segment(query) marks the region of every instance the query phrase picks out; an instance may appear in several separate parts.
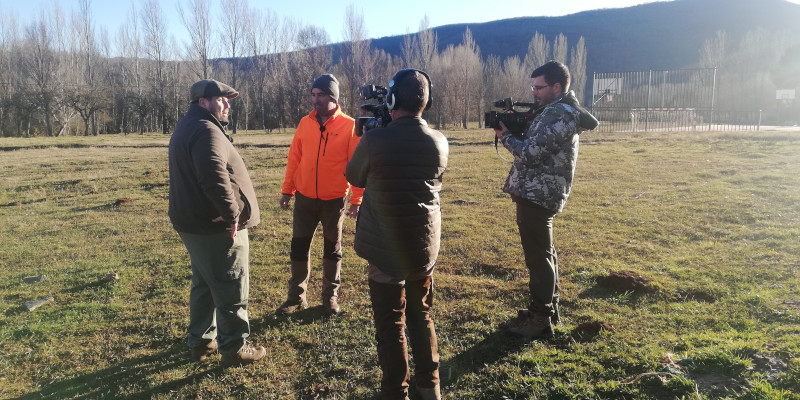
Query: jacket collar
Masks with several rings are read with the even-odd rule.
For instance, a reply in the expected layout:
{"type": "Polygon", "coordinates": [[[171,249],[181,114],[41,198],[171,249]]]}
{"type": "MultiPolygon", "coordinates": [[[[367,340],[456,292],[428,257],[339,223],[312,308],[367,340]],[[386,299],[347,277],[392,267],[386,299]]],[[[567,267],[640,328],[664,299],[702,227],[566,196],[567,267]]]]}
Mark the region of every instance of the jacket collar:
{"type": "Polygon", "coordinates": [[[427,121],[420,117],[409,116],[407,117],[402,117],[392,121],[386,126],[401,125],[415,125],[428,127],[427,121]]]}
{"type": "Polygon", "coordinates": [[[187,112],[187,114],[197,118],[207,120],[219,127],[221,131],[231,143],[234,139],[229,135],[227,133],[226,127],[229,123],[224,123],[220,121],[212,114],[207,110],[196,103],[191,103],[187,112]]]}
{"type": "MultiPolygon", "coordinates": [[[[343,114],[341,108],[337,103],[337,107],[332,115],[326,120],[326,124],[330,121],[334,120],[338,117],[343,114]]],[[[312,110],[308,115],[308,117],[315,121],[318,121],[316,109],[312,109],[312,110]]]]}

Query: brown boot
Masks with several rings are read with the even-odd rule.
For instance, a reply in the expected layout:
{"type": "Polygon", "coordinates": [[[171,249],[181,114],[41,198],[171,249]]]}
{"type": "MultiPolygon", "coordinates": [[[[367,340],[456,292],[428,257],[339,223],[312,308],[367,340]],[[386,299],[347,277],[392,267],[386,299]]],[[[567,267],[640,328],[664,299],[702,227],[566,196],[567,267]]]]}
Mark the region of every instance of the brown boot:
{"type": "Polygon", "coordinates": [[[524,322],[521,326],[509,329],[510,333],[530,339],[538,339],[549,338],[553,336],[553,328],[552,328],[550,316],[538,314],[531,314],[524,319],[524,322]]]}
{"type": "Polygon", "coordinates": [[[202,362],[212,355],[217,352],[218,346],[216,341],[212,340],[206,344],[197,346],[191,348],[191,362],[202,362]]]}
{"type": "Polygon", "coordinates": [[[440,387],[438,384],[433,388],[422,388],[418,386],[417,390],[420,395],[421,399],[426,400],[441,400],[441,394],[440,387]]]}
{"type": "MultiPolygon", "coordinates": [[[[554,314],[550,317],[551,321],[551,325],[556,326],[560,324],[560,316],[559,312],[558,303],[553,303],[553,308],[554,314]]],[[[518,309],[518,319],[523,320],[532,315],[531,311],[527,309],[518,309]]]]}
{"type": "Polygon", "coordinates": [[[278,315],[287,315],[295,312],[301,310],[308,308],[308,303],[304,300],[300,299],[292,300],[287,299],[283,304],[276,309],[275,314],[278,315]]]}
{"type": "Polygon", "coordinates": [[[323,303],[323,307],[325,311],[329,314],[336,314],[340,312],[340,308],[338,304],[336,296],[322,301],[324,302],[323,303]]]}
{"type": "Polygon", "coordinates": [[[226,352],[222,353],[220,364],[223,368],[242,366],[256,362],[262,359],[266,356],[266,349],[262,346],[253,346],[246,344],[236,352],[226,352]]]}
{"type": "Polygon", "coordinates": [[[323,275],[322,290],[322,303],[327,313],[334,314],[341,312],[337,301],[338,294],[338,290],[341,284],[341,260],[335,260],[324,258],[322,260],[323,275]]]}
{"type": "Polygon", "coordinates": [[[307,297],[306,293],[308,281],[310,274],[310,265],[309,261],[305,261],[291,260],[291,276],[288,282],[288,291],[287,300],[275,310],[275,315],[285,315],[308,308],[307,297]]]}

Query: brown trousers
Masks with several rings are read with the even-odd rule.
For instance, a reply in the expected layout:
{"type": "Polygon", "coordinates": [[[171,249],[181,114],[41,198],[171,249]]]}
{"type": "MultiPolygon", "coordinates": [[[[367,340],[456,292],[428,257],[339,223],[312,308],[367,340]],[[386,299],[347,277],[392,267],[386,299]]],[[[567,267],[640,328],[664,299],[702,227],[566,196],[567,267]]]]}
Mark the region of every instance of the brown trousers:
{"type": "Polygon", "coordinates": [[[342,231],[346,205],[345,197],[329,200],[312,199],[296,192],[293,216],[293,234],[290,251],[291,267],[291,277],[288,283],[288,300],[295,301],[306,300],[306,292],[311,270],[310,249],[314,234],[318,226],[322,225],[323,243],[323,283],[322,296],[323,300],[334,299],[338,297],[338,292],[341,282],[341,269],[342,251],[341,247],[342,231]]]}
{"type": "Polygon", "coordinates": [[[415,364],[416,386],[423,388],[433,388],[439,384],[439,360],[438,347],[434,324],[429,312],[433,302],[433,278],[429,276],[422,279],[400,283],[382,283],[369,279],[369,285],[376,331],[377,351],[382,372],[381,389],[381,399],[407,399],[410,378],[409,369],[409,361],[405,330],[406,324],[408,328],[408,335],[415,364]]]}

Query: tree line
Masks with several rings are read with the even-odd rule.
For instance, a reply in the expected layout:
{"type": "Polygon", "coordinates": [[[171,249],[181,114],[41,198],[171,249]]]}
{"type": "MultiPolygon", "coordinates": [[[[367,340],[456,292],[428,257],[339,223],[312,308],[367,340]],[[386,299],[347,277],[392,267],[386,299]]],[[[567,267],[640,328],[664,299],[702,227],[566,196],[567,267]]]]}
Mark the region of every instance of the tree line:
{"type": "Polygon", "coordinates": [[[405,35],[400,54],[394,55],[372,48],[362,14],[352,5],[346,8],[342,43],[331,44],[326,30],[278,16],[274,11],[250,6],[247,0],[221,0],[223,15],[211,18],[210,0],[181,0],[176,4],[183,26],[191,39],[179,44],[170,34],[160,1],[150,0],[131,4],[126,23],[113,33],[96,27],[89,0],[81,0],[79,8],[68,15],[56,5],[44,10],[32,21],[24,23],[0,11],[0,136],[47,136],[158,132],[169,134],[187,107],[189,85],[200,79],[218,79],[237,89],[241,95],[232,104],[230,131],[249,130],[268,132],[293,128],[311,108],[309,97],[311,81],[320,74],[331,72],[340,80],[340,106],[351,116],[361,115],[360,87],[369,84],[386,85],[395,71],[408,67],[423,69],[432,77],[434,105],[424,116],[439,128],[469,127],[473,124],[482,125],[484,111],[490,110],[492,100],[508,97],[523,99],[530,98],[529,77],[534,68],[553,58],[568,65],[573,75],[573,88],[581,99],[586,81],[586,47],[582,36],[571,48],[563,33],[550,40],[537,32],[531,39],[527,54],[503,59],[492,55],[484,57],[467,27],[460,43],[440,48],[436,34],[424,17],[417,33],[405,35]]]}

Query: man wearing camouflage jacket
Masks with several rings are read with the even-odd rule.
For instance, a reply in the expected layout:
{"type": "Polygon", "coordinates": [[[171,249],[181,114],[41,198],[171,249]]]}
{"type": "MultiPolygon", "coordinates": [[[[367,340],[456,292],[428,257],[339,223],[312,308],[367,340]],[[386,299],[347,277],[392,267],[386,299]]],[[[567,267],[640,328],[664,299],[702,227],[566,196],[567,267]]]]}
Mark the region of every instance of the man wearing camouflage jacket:
{"type": "Polygon", "coordinates": [[[528,338],[545,338],[553,335],[552,325],[558,323],[558,269],[557,256],[552,234],[553,220],[557,212],[562,211],[570,193],[577,161],[579,144],[579,131],[594,128],[598,122],[579,105],[572,92],[568,92],[570,77],[567,67],[557,61],[550,61],[533,71],[531,88],[537,104],[541,105],[529,129],[521,136],[511,134],[501,121],[501,129],[495,129],[495,133],[505,148],[515,156],[503,191],[510,194],[516,205],[516,217],[527,268],[530,275],[529,282],[530,296],[527,310],[520,310],[522,325],[509,330],[513,333],[528,338]]]}

